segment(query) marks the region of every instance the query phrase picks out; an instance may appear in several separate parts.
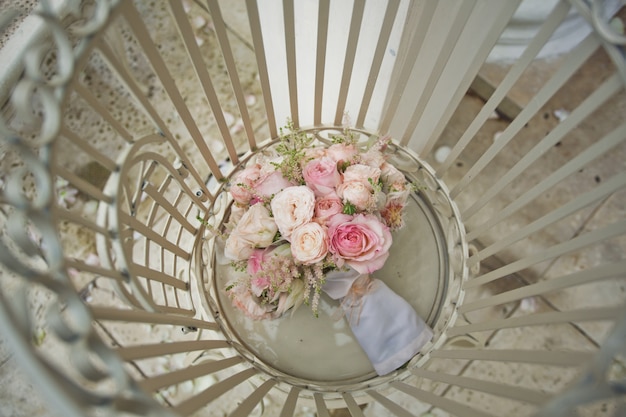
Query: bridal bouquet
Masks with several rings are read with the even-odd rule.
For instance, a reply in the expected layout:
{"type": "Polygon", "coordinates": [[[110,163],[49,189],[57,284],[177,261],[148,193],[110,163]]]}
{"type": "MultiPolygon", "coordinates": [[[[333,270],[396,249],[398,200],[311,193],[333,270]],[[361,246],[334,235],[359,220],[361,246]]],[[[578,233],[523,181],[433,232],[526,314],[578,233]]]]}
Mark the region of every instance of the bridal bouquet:
{"type": "Polygon", "coordinates": [[[254,319],[276,318],[307,301],[316,315],[321,291],[328,273],[332,271],[355,271],[359,274],[369,274],[383,267],[393,240],[390,232],[403,227],[403,211],[412,186],[401,172],[386,160],[385,153],[390,138],[372,138],[366,146],[360,147],[351,134],[333,136],[331,144],[314,143],[314,138],[288,125],[290,131],[287,135],[281,131],[281,140],[274,150],[261,155],[236,175],[231,184],[230,193],[234,201],[224,253],[237,269],[247,272],[246,278],[230,284],[227,290],[235,306],[254,319]]]}
{"type": "Polygon", "coordinates": [[[393,238],[391,232],[404,226],[403,214],[408,198],[414,187],[399,170],[387,161],[385,151],[390,141],[389,137],[373,138],[365,145],[358,144],[348,132],[334,137],[328,143],[322,142],[288,125],[289,134],[281,134],[280,144],[261,154],[234,177],[229,191],[234,201],[225,233],[224,255],[239,272],[239,278],[228,284],[226,290],[234,306],[253,319],[275,319],[307,302],[316,316],[321,292],[340,302],[340,308],[356,338],[379,375],[387,374],[407,362],[432,338],[433,332],[406,301],[370,274],[382,268],[388,257],[393,238]]]}

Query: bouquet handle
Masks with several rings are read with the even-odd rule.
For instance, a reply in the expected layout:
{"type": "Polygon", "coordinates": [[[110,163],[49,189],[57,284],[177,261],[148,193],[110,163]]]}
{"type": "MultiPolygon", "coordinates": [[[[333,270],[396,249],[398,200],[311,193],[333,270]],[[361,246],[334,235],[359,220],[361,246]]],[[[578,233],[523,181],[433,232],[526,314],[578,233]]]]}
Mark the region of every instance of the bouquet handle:
{"type": "Polygon", "coordinates": [[[360,276],[357,271],[352,270],[348,272],[334,271],[328,274],[323,290],[333,299],[341,299],[341,308],[346,317],[356,339],[370,360],[378,375],[385,375],[400,367],[412,358],[427,343],[432,339],[433,331],[415,311],[409,303],[389,288],[385,283],[366,274],[360,276]]]}

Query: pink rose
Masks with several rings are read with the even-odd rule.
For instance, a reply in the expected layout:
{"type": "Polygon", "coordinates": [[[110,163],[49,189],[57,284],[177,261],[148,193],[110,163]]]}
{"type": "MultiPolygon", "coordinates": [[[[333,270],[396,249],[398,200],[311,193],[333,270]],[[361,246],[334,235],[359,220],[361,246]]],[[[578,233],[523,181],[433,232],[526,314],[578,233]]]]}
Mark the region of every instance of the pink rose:
{"type": "Polygon", "coordinates": [[[361,274],[370,273],[382,268],[389,254],[389,249],[392,243],[392,237],[388,227],[383,224],[373,215],[360,214],[353,216],[338,214],[329,220],[329,251],[335,255],[338,266],[342,266],[344,262],[361,274]]]}
{"type": "Polygon", "coordinates": [[[254,249],[248,259],[247,267],[247,271],[250,275],[254,275],[262,269],[262,265],[265,260],[267,252],[267,249],[254,249]]]}
{"type": "Polygon", "coordinates": [[[259,197],[267,198],[272,196],[276,194],[285,188],[295,185],[285,178],[280,171],[274,171],[265,175],[258,179],[254,186],[254,190],[259,197]]]}
{"type": "Polygon", "coordinates": [[[292,254],[295,260],[307,265],[316,263],[322,260],[328,252],[328,236],[325,227],[315,222],[309,222],[297,228],[292,232],[291,239],[291,248],[292,254]]]}
{"type": "Polygon", "coordinates": [[[263,264],[272,256],[279,256],[284,258],[287,257],[291,258],[291,253],[290,244],[286,243],[276,247],[272,247],[261,249],[254,249],[251,254],[248,258],[247,269],[248,274],[252,276],[263,270],[263,264]]]}
{"type": "Polygon", "coordinates": [[[306,183],[314,192],[316,196],[322,196],[332,192],[337,185],[341,182],[341,176],[337,169],[337,164],[333,159],[326,157],[309,161],[303,168],[303,176],[306,183]]]}
{"type": "Polygon", "coordinates": [[[334,144],[327,148],[327,153],[328,157],[332,158],[336,163],[341,161],[346,162],[351,162],[358,153],[357,148],[352,144],[334,144]]]}
{"type": "Polygon", "coordinates": [[[272,311],[274,307],[270,304],[261,304],[257,298],[251,292],[246,286],[238,284],[234,284],[226,291],[231,299],[233,305],[244,313],[247,317],[256,320],[272,318],[272,311]]]}
{"type": "Polygon", "coordinates": [[[261,276],[259,277],[255,277],[251,279],[250,284],[251,285],[250,290],[255,296],[260,297],[263,293],[265,291],[270,288],[270,279],[266,276],[261,276]]]}
{"type": "Polygon", "coordinates": [[[244,260],[249,258],[252,254],[254,248],[263,248],[271,245],[278,229],[274,220],[270,215],[269,210],[261,204],[255,204],[244,214],[226,240],[224,254],[228,259],[235,260],[244,260]]]}
{"type": "Polygon", "coordinates": [[[271,201],[271,207],[274,218],[282,237],[289,240],[294,229],[306,223],[310,222],[314,214],[315,196],[312,190],[305,186],[291,186],[278,193],[271,201]]]}
{"type": "Polygon", "coordinates": [[[314,220],[323,225],[326,223],[329,218],[343,211],[343,204],[341,200],[337,194],[333,192],[325,196],[317,198],[315,204],[314,216],[314,220]]]}
{"type": "Polygon", "coordinates": [[[253,187],[260,175],[260,166],[256,164],[251,166],[247,167],[236,175],[230,188],[231,195],[235,201],[240,204],[247,205],[254,196],[253,191],[253,187]]]}
{"type": "Polygon", "coordinates": [[[372,187],[368,184],[361,181],[351,181],[340,184],[337,188],[337,194],[343,200],[344,204],[349,203],[355,206],[360,211],[366,210],[375,204],[374,196],[372,187]]]}
{"type": "Polygon", "coordinates": [[[359,181],[363,182],[367,184],[378,183],[382,171],[378,168],[367,165],[361,164],[355,164],[347,167],[343,174],[343,182],[355,181],[359,181]]]}

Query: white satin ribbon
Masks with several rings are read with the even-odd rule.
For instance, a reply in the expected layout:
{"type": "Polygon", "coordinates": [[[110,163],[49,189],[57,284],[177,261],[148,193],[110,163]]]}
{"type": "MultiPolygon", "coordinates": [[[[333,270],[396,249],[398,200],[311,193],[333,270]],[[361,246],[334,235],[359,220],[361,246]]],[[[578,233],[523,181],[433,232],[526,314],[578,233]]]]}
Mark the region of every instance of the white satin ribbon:
{"type": "Polygon", "coordinates": [[[330,297],[336,300],[341,299],[341,307],[357,340],[367,355],[378,375],[384,375],[393,371],[411,359],[433,336],[432,330],[415,311],[409,303],[393,291],[383,282],[365,275],[360,275],[354,270],[348,271],[334,271],[328,274],[323,289],[330,297]]]}

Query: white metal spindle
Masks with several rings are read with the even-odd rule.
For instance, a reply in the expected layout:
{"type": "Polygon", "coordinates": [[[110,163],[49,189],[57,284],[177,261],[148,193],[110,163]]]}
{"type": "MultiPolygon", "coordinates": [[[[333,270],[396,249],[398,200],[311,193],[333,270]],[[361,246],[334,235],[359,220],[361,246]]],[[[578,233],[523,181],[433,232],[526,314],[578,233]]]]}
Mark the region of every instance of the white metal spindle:
{"type": "MultiPolygon", "coordinates": [[[[170,1],[169,4],[173,13],[176,24],[179,29],[190,59],[193,65],[195,72],[204,91],[205,96],[210,106],[229,156],[234,163],[238,163],[238,156],[233,144],[229,128],[225,120],[224,115],[211,78],[209,74],[199,49],[188,19],[183,9],[181,2],[174,1],[170,1]]],[[[239,85],[235,91],[242,91],[241,86],[239,85]]],[[[209,7],[217,2],[208,2],[209,7]]],[[[212,13],[216,14],[219,12],[212,9],[212,13]]],[[[229,65],[229,71],[233,70],[229,65]]],[[[215,21],[220,22],[220,18],[215,21]]],[[[249,128],[249,122],[246,126],[249,128]]],[[[252,142],[251,147],[253,146],[254,142],[252,142]]]]}
{"type": "Polygon", "coordinates": [[[351,77],[353,69],[358,41],[358,37],[362,22],[365,6],[365,1],[355,1],[353,7],[350,22],[350,26],[343,67],[337,103],[334,120],[334,124],[338,126],[342,124],[351,77]]]}
{"type": "Polygon", "coordinates": [[[502,293],[483,299],[470,301],[459,307],[459,313],[465,313],[483,308],[523,299],[523,298],[546,294],[579,285],[590,284],[599,281],[619,277],[626,268],[626,261],[622,261],[601,266],[586,270],[580,271],[567,275],[536,283],[502,293]]]}
{"type": "Polygon", "coordinates": [[[548,351],[542,351],[538,352],[531,350],[504,350],[486,349],[480,350],[474,349],[472,350],[440,350],[432,353],[432,358],[451,359],[480,360],[502,362],[514,362],[561,367],[575,367],[591,358],[591,353],[587,352],[563,351],[564,352],[548,351]]]}
{"type": "Polygon", "coordinates": [[[548,214],[538,219],[486,248],[481,250],[475,255],[469,258],[468,263],[471,265],[492,255],[518,241],[544,228],[593,203],[609,196],[620,189],[626,186],[626,178],[622,175],[618,174],[593,190],[580,196],[548,214]]]}
{"type": "Polygon", "coordinates": [[[241,404],[230,414],[234,417],[243,416],[241,417],[249,416],[253,411],[257,404],[262,401],[265,396],[272,388],[276,384],[275,380],[270,379],[261,384],[251,395],[241,402],[241,404]]]}
{"type": "Polygon", "coordinates": [[[493,417],[493,415],[479,411],[472,407],[434,394],[430,392],[424,391],[406,384],[399,382],[394,382],[393,386],[399,390],[418,399],[419,400],[432,405],[441,409],[457,415],[461,415],[469,417],[493,417]]]}
{"type": "Polygon", "coordinates": [[[597,142],[559,168],[542,181],[523,194],[489,219],[483,224],[474,228],[468,232],[468,240],[473,240],[495,224],[505,219],[529,203],[556,184],[574,173],[587,163],[616,147],[626,138],[626,124],[622,124],[597,142]]]}
{"type": "Polygon", "coordinates": [[[146,379],[140,382],[141,387],[147,391],[153,391],[181,383],[185,381],[204,376],[232,367],[242,362],[242,358],[238,357],[233,357],[218,361],[202,363],[202,364],[190,366],[184,369],[177,370],[146,379]]]}
{"type": "Polygon", "coordinates": [[[250,25],[259,75],[263,96],[269,129],[271,137],[276,137],[278,132],[277,123],[269,80],[265,49],[259,16],[257,0],[246,0],[247,11],[250,25]]]}
{"type": "Polygon", "coordinates": [[[314,125],[317,126],[321,125],[324,85],[324,80],[326,60],[326,56],[328,37],[328,26],[330,6],[330,0],[320,0],[318,12],[317,43],[316,52],[315,85],[314,120],[314,125]]]}
{"type": "Polygon", "coordinates": [[[297,401],[301,390],[293,385],[290,390],[285,400],[283,407],[282,406],[280,417],[289,417],[293,416],[297,401]]]}
{"type": "Polygon", "coordinates": [[[228,343],[222,340],[195,340],[190,341],[163,343],[148,345],[129,346],[117,348],[116,353],[126,361],[137,360],[165,355],[181,353],[186,353],[196,351],[203,351],[230,347],[228,343]]]}
{"type": "Polygon", "coordinates": [[[583,234],[569,240],[553,246],[541,252],[522,258],[503,267],[474,278],[466,283],[464,287],[469,288],[488,283],[512,273],[519,271],[543,261],[577,250],[601,241],[622,235],[626,232],[626,221],[621,221],[606,227],[583,234]]]}
{"type": "Polygon", "coordinates": [[[395,116],[399,106],[402,93],[405,89],[409,78],[416,62],[416,59],[421,49],[424,39],[437,7],[437,2],[427,2],[419,4],[417,3],[412,3],[409,9],[408,24],[407,26],[412,33],[410,44],[406,41],[407,37],[404,38],[407,46],[401,49],[402,53],[406,50],[406,57],[400,56],[400,65],[395,67],[402,69],[392,76],[391,84],[393,87],[392,93],[388,95],[388,103],[385,109],[380,128],[381,131],[387,133],[395,116]]]}
{"type": "Polygon", "coordinates": [[[387,397],[376,391],[372,390],[368,390],[366,393],[396,416],[401,417],[412,417],[411,413],[387,397]]]}
{"type": "MultiPolygon", "coordinates": [[[[233,91],[242,119],[243,126],[247,136],[250,149],[256,148],[256,140],[246,102],[244,95],[244,90],[241,84],[231,46],[227,36],[225,24],[222,18],[220,9],[217,1],[208,1],[207,4],[213,18],[213,24],[219,40],[219,43],[228,72],[233,91]]],[[[228,142],[232,140],[230,132],[227,134],[222,133],[224,140],[228,142]]],[[[179,8],[176,1],[170,1],[171,6],[179,8]]],[[[197,65],[200,67],[204,64],[200,60],[197,65]]],[[[215,108],[214,112],[220,112],[219,108],[215,108]]],[[[224,123],[224,129],[226,132],[224,120],[219,120],[224,123]]],[[[190,39],[190,46],[194,42],[190,39]]],[[[238,161],[238,157],[231,160],[238,161]]],[[[181,20],[186,19],[181,15],[181,20]]],[[[227,144],[227,146],[232,146],[232,144],[227,144]]],[[[200,76],[201,80],[204,77],[200,76]]]]}
{"type": "Polygon", "coordinates": [[[294,3],[288,0],[283,1],[284,22],[285,40],[285,44],[287,67],[288,86],[289,92],[290,114],[295,127],[297,128],[300,126],[299,115],[298,90],[298,86],[296,66],[296,58],[295,32],[294,3]]]}
{"type": "Polygon", "coordinates": [[[516,178],[533,163],[539,159],[543,154],[562,139],[569,132],[619,91],[623,89],[622,84],[618,76],[614,75],[599,87],[582,103],[561,123],[557,126],[531,150],[510,170],[503,176],[483,195],[466,210],[462,211],[462,216],[466,219],[470,218],[494,196],[509,184],[512,180],[516,178]]]}
{"type": "Polygon", "coordinates": [[[363,412],[354,399],[354,397],[349,393],[342,393],[342,397],[345,402],[348,409],[352,417],[364,417],[363,412]]]}
{"type": "Polygon", "coordinates": [[[362,100],[358,115],[356,120],[355,127],[363,127],[368,108],[371,101],[375,86],[379,76],[380,70],[384,55],[387,49],[390,36],[400,3],[398,0],[390,0],[385,11],[383,22],[375,51],[362,100]]]}
{"type": "Polygon", "coordinates": [[[125,7],[123,11],[126,19],[130,22],[130,26],[147,57],[153,66],[170,98],[193,140],[195,145],[210,169],[212,173],[219,181],[223,176],[213,155],[207,145],[200,131],[176,85],[162,57],[158,52],[156,47],[151,39],[147,29],[143,24],[141,17],[131,3],[124,3],[125,7]]]}
{"type": "Polygon", "coordinates": [[[481,171],[506,145],[509,141],[513,139],[518,132],[549,98],[553,96],[559,88],[561,88],[572,75],[598,47],[598,42],[593,36],[589,36],[586,40],[577,47],[576,53],[570,54],[562,64],[560,68],[526,106],[519,115],[507,128],[498,139],[481,157],[455,186],[451,191],[452,198],[454,198],[467,187],[467,186],[481,171]]]}
{"type": "Polygon", "coordinates": [[[412,372],[417,376],[437,381],[456,386],[462,387],[495,395],[536,405],[542,404],[549,399],[549,395],[534,390],[526,389],[521,387],[481,380],[474,378],[445,374],[438,372],[434,372],[422,369],[412,372]]]}
{"type": "Polygon", "coordinates": [[[317,416],[322,417],[330,417],[330,415],[323,398],[319,393],[315,393],[314,396],[317,414],[317,416]]]}
{"type": "Polygon", "coordinates": [[[565,17],[570,7],[567,2],[563,1],[557,4],[533,39],[526,48],[523,53],[508,72],[504,79],[500,83],[489,99],[481,108],[480,112],[475,118],[452,149],[449,155],[438,169],[437,173],[443,173],[448,170],[474,136],[510,90],[513,85],[536,56],[565,17]]]}
{"type": "Polygon", "coordinates": [[[434,147],[458,106],[474,80],[479,75],[479,71],[508,22],[521,3],[520,0],[499,3],[500,8],[496,10],[490,9],[494,4],[478,2],[467,22],[467,27],[463,34],[459,37],[457,45],[442,73],[426,108],[431,109],[445,109],[434,117],[429,114],[423,115],[416,130],[419,134],[414,134],[414,138],[429,137],[428,141],[416,148],[420,154],[425,155],[431,154],[434,147]],[[485,15],[495,16],[492,25],[476,24],[483,21],[485,15]],[[467,51],[472,51],[471,58],[466,57],[467,51]],[[451,96],[445,93],[454,92],[451,96]]]}
{"type": "Polygon", "coordinates": [[[460,36],[472,10],[475,6],[475,1],[465,1],[460,3],[458,9],[454,11],[454,18],[451,24],[451,28],[446,37],[435,62],[433,63],[427,78],[424,82],[424,89],[420,92],[419,99],[405,128],[400,138],[400,143],[406,146],[412,136],[422,114],[431,95],[434,90],[443,68],[448,60],[453,49],[459,37],[460,36]]]}
{"type": "Polygon", "coordinates": [[[584,321],[595,321],[610,320],[620,314],[624,309],[619,307],[616,308],[581,309],[564,312],[554,312],[535,314],[512,318],[482,322],[474,324],[466,325],[457,327],[450,330],[450,336],[468,333],[490,330],[496,330],[508,328],[555,324],[559,324],[584,321]]]}
{"type": "Polygon", "coordinates": [[[198,410],[218,397],[238,385],[244,382],[256,374],[258,372],[253,367],[240,372],[208,388],[199,394],[177,405],[174,409],[179,415],[189,415],[198,410]]]}
{"type": "MultiPolygon", "coordinates": [[[[111,125],[126,142],[130,143],[134,142],[132,136],[123,126],[93,95],[91,91],[79,82],[76,82],[73,87],[77,94],[91,106],[107,123],[111,125]]],[[[79,143],[83,141],[75,141],[79,143]]]]}

